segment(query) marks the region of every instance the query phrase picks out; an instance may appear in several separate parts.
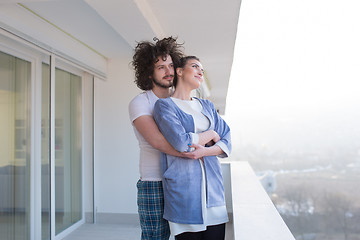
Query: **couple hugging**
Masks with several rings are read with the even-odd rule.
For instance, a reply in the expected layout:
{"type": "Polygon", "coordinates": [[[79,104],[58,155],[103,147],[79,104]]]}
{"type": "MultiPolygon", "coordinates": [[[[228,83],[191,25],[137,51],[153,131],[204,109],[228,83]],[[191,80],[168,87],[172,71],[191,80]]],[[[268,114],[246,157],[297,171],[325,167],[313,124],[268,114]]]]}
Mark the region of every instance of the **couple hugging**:
{"type": "Polygon", "coordinates": [[[144,92],[135,97],[129,104],[129,114],[140,148],[140,179],[137,183],[138,194],[137,198],[138,210],[142,232],[141,240],[167,240],[172,235],[178,240],[189,239],[220,240],[225,238],[225,224],[228,220],[225,202],[223,182],[220,163],[217,157],[225,157],[229,156],[231,149],[230,129],[224,120],[218,114],[212,102],[199,98],[191,97],[192,90],[199,88],[204,79],[204,71],[199,58],[192,56],[184,56],[175,38],[170,37],[160,40],[156,39],[154,43],[146,41],[140,42],[136,47],[132,62],[135,72],[135,83],[144,92]]]}

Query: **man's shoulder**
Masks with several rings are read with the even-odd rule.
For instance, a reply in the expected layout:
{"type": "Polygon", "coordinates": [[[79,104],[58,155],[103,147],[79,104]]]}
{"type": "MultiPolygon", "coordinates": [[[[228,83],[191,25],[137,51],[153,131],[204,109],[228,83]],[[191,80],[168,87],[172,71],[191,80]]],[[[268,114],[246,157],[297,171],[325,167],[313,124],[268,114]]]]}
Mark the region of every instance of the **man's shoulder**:
{"type": "Polygon", "coordinates": [[[132,122],[139,117],[145,115],[152,115],[153,109],[153,105],[148,95],[148,91],[146,91],[144,92],[139,94],[133,98],[130,102],[128,107],[130,119],[132,122]]]}
{"type": "Polygon", "coordinates": [[[137,95],[130,101],[129,106],[140,104],[150,103],[149,102],[148,92],[146,91],[144,92],[143,92],[137,95]]]}
{"type": "Polygon", "coordinates": [[[143,91],[145,92],[142,92],[135,96],[132,100],[132,101],[143,100],[148,99],[147,92],[148,91],[143,91]]]}

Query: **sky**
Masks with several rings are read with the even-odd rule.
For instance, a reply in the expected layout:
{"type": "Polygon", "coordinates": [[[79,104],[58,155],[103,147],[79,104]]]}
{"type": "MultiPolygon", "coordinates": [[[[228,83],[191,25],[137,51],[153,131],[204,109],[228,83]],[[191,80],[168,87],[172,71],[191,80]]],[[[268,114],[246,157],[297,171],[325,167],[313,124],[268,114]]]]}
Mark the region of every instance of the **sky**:
{"type": "Polygon", "coordinates": [[[328,0],[242,0],[233,64],[229,86],[225,116],[232,130],[233,146],[244,146],[250,144],[277,149],[296,150],[328,148],[351,144],[360,147],[360,0],[344,0],[340,1],[328,0]]]}

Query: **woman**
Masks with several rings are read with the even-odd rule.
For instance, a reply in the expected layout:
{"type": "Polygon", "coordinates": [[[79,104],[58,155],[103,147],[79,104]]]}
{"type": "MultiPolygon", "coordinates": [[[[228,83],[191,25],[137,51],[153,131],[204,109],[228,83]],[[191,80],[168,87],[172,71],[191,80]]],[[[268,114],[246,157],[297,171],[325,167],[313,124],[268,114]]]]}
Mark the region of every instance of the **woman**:
{"type": "Polygon", "coordinates": [[[207,100],[191,97],[191,91],[198,88],[203,81],[203,68],[198,58],[194,56],[189,56],[181,59],[180,66],[176,69],[177,79],[174,93],[172,97],[158,100],[154,108],[154,118],[161,132],[174,148],[180,152],[188,152],[193,150],[193,146],[203,145],[201,158],[195,160],[162,154],[163,185],[165,202],[164,217],[169,221],[171,233],[177,240],[190,239],[225,239],[225,224],[228,220],[225,202],[223,182],[220,164],[216,156],[227,157],[231,151],[230,129],[224,120],[220,117],[212,103],[207,100]]]}

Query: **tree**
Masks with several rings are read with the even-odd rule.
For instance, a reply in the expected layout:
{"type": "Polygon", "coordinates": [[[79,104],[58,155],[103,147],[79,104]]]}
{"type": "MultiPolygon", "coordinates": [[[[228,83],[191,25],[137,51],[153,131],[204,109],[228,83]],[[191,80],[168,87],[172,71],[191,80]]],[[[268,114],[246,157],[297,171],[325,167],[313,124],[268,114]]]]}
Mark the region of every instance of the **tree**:
{"type": "Polygon", "coordinates": [[[308,217],[313,211],[313,202],[311,198],[309,198],[311,190],[311,188],[304,185],[296,185],[288,188],[284,193],[284,198],[286,199],[288,207],[290,208],[290,215],[295,216],[296,224],[296,228],[300,235],[302,239],[304,239],[304,235],[308,230],[307,224],[309,224],[308,217]]]}
{"type": "MultiPolygon", "coordinates": [[[[347,240],[349,239],[350,227],[351,218],[353,217],[353,211],[354,204],[353,200],[344,194],[336,193],[325,192],[324,197],[324,205],[323,205],[326,215],[330,218],[334,220],[333,222],[334,226],[328,226],[335,229],[339,224],[344,235],[344,239],[347,240]]],[[[331,224],[331,221],[327,222],[331,224]]]]}

